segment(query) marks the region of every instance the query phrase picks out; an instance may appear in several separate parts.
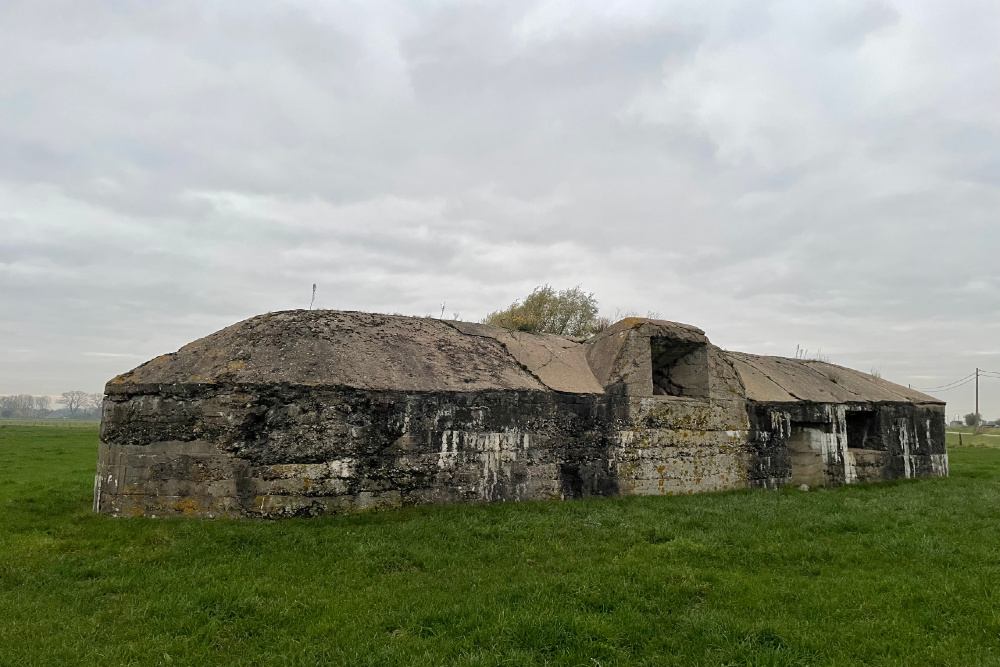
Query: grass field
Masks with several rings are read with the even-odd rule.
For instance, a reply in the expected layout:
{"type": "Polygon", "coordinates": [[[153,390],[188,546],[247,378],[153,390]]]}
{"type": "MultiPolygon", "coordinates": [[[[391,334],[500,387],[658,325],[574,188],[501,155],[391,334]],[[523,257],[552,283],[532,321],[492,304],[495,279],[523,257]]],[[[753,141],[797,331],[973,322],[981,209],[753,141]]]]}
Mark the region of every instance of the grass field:
{"type": "Polygon", "coordinates": [[[960,446],[989,447],[1000,448],[1000,429],[992,428],[983,428],[981,434],[974,434],[974,427],[965,427],[958,429],[948,429],[946,433],[946,443],[949,448],[960,446]]]}
{"type": "Polygon", "coordinates": [[[742,491],[711,495],[409,509],[376,514],[281,522],[116,519],[90,514],[97,426],[0,424],[0,665],[604,665],[1000,665],[1000,449],[967,447],[951,451],[952,478],[813,491],[742,491]]]}

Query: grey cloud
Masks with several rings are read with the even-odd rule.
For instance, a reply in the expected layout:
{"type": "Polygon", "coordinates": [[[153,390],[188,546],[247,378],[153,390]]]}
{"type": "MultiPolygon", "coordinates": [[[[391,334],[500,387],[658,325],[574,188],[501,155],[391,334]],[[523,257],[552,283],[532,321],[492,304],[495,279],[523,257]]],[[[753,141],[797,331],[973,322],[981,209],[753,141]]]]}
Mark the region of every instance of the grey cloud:
{"type": "Polygon", "coordinates": [[[310,284],[319,283],[319,305],[425,314],[446,309],[474,319],[545,282],[594,290],[610,314],[618,306],[699,324],[721,345],[789,355],[799,343],[861,368],[877,364],[897,382],[926,376],[929,385],[967,374],[969,363],[1000,366],[992,341],[1000,287],[993,257],[1000,238],[1000,151],[997,15],[989,2],[944,7],[922,2],[578,1],[329,3],[325,2],[51,2],[6,2],[0,9],[0,310],[0,392],[90,390],[140,360],[258,312],[308,305],[310,284]],[[956,350],[980,350],[975,361],[956,350]]]}

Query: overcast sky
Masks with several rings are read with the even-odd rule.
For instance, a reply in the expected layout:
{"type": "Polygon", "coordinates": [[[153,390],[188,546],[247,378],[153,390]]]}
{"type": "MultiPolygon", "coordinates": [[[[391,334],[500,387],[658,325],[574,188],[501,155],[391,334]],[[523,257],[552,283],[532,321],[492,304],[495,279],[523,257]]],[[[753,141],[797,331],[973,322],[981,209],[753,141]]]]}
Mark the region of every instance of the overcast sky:
{"type": "MultiPolygon", "coordinates": [[[[545,283],[593,291],[605,314],[628,309],[701,326],[718,346],[793,357],[797,346],[906,385],[939,386],[982,367],[1000,372],[1000,14],[995,0],[627,1],[190,2],[2,0],[0,21],[0,393],[98,391],[114,375],[246,317],[268,311],[307,307],[314,282],[318,307],[440,315],[474,321],[545,283]]],[[[1000,378],[983,381],[983,416],[1000,417],[1000,378]]],[[[971,384],[946,393],[950,415],[972,411],[971,384]]]]}

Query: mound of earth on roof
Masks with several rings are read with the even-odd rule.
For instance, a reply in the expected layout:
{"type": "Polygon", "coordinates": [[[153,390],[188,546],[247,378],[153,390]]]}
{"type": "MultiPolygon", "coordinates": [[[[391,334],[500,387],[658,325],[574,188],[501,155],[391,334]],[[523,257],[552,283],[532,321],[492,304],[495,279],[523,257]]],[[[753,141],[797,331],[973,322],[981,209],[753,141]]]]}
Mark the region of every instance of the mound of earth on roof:
{"type": "Polygon", "coordinates": [[[174,353],[160,356],[110,381],[107,393],[117,393],[129,387],[195,383],[278,384],[403,391],[547,390],[600,394],[604,390],[596,381],[579,343],[557,336],[527,334],[485,325],[423,318],[340,311],[288,311],[257,316],[190,343],[174,353]]]}

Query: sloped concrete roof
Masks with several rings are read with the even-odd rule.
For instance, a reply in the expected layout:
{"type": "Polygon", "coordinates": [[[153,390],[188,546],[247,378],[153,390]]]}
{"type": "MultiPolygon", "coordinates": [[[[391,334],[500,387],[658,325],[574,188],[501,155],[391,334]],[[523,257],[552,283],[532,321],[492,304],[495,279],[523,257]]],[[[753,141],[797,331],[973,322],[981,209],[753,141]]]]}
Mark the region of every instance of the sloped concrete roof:
{"type": "Polygon", "coordinates": [[[576,393],[604,393],[586,362],[582,344],[557,336],[527,334],[480,324],[359,312],[295,310],[267,314],[245,320],[146,363],[108,382],[106,393],[116,393],[137,385],[209,383],[284,384],[349,387],[372,390],[429,391],[548,390],[576,393]]]}
{"type": "MultiPolygon", "coordinates": [[[[627,318],[585,343],[559,336],[531,334],[475,323],[347,311],[313,311],[297,310],[265,314],[240,322],[152,360],[108,382],[107,394],[126,393],[148,385],[233,383],[346,387],[371,390],[429,391],[535,390],[585,394],[604,393],[603,385],[630,381],[632,366],[650,363],[648,336],[666,335],[681,341],[709,344],[703,332],[695,327],[667,321],[627,318]]],[[[823,362],[725,352],[745,385],[747,399],[764,402],[880,402],[944,403],[935,398],[864,373],[823,362]]]]}
{"type": "Polygon", "coordinates": [[[568,393],[604,393],[604,389],[597,380],[587,361],[586,346],[569,338],[546,334],[533,334],[505,329],[477,323],[450,321],[450,325],[465,334],[486,337],[500,342],[516,360],[541,382],[551,389],[568,393]]]}
{"type": "Polygon", "coordinates": [[[825,362],[755,355],[726,351],[727,355],[738,371],[743,381],[748,399],[761,402],[788,402],[801,401],[834,403],[857,402],[906,402],[924,404],[945,404],[938,399],[862,372],[825,362]]]}

